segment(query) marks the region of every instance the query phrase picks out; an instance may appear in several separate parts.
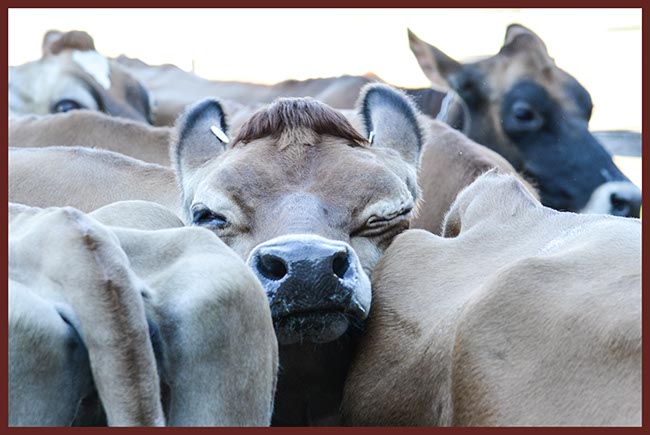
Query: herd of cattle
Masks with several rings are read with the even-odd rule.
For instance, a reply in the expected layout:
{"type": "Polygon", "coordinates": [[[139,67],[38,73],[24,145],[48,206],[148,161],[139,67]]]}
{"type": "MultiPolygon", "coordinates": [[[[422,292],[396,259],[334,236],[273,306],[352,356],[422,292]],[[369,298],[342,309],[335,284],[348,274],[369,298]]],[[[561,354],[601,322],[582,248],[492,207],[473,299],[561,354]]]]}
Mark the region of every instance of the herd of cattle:
{"type": "Polygon", "coordinates": [[[274,425],[641,425],[641,192],[618,168],[588,127],[592,106],[589,94],[571,75],[557,67],[540,38],[528,28],[510,24],[499,54],[471,63],[460,63],[408,31],[409,46],[434,87],[402,90],[371,76],[345,76],[265,85],[207,80],[170,65],[154,66],[123,56],[110,60],[97,52],[88,33],[50,31],[44,37],[42,58],[9,70],[9,425],[18,426],[113,425],[223,426],[274,425]]]}

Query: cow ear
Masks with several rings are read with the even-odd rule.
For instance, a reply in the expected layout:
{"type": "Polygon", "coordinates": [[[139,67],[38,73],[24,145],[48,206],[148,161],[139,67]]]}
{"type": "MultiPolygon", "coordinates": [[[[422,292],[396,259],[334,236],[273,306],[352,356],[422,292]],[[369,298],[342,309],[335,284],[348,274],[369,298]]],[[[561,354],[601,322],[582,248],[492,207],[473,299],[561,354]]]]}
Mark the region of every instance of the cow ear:
{"type": "MultiPolygon", "coordinates": [[[[100,107],[107,113],[113,116],[118,116],[143,122],[153,124],[154,120],[154,105],[149,94],[142,84],[137,80],[125,69],[115,62],[109,60],[110,70],[110,76],[113,83],[118,85],[106,89],[94,80],[90,83],[95,91],[94,93],[100,104],[100,107]]],[[[100,57],[101,55],[93,53],[100,57]]]]}
{"type": "Polygon", "coordinates": [[[94,40],[87,32],[81,31],[75,31],[63,32],[56,30],[50,30],[44,35],[42,47],[43,56],[57,54],[64,50],[71,49],[69,50],[90,51],[95,50],[94,40]]]}
{"type": "Polygon", "coordinates": [[[424,135],[418,119],[420,115],[414,103],[406,94],[388,85],[376,83],[368,84],[362,91],[358,105],[366,136],[373,146],[394,149],[399,152],[406,161],[414,166],[418,165],[420,156],[424,141],[424,135]]]}
{"type": "Polygon", "coordinates": [[[409,45],[421,68],[433,85],[443,90],[447,90],[451,88],[448,77],[460,68],[462,64],[450,57],[440,50],[418,38],[410,29],[407,29],[409,41],[409,45]]]}
{"type": "Polygon", "coordinates": [[[176,140],[172,150],[172,158],[177,175],[183,185],[183,179],[190,176],[208,161],[218,156],[224,151],[229,139],[227,135],[227,126],[225,113],[221,105],[216,99],[207,98],[187,108],[176,123],[176,140]]]}
{"type": "Polygon", "coordinates": [[[541,55],[548,57],[547,47],[540,37],[531,30],[522,25],[514,23],[516,24],[510,24],[507,28],[503,46],[500,51],[500,53],[508,54],[522,51],[529,52],[533,51],[541,55]]]}

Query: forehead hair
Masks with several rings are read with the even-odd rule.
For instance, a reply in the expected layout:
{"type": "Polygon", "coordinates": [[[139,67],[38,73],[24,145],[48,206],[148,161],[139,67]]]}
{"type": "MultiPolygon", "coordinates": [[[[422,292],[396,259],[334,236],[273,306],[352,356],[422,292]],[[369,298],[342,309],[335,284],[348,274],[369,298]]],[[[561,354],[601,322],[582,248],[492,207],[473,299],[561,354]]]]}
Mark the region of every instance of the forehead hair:
{"type": "MultiPolygon", "coordinates": [[[[93,38],[87,33],[83,31],[70,31],[53,37],[54,40],[46,43],[45,50],[52,54],[57,54],[65,50],[75,50],[86,51],[95,50],[93,38]]],[[[45,38],[47,42],[49,35],[55,32],[48,32],[45,38]]]]}
{"type": "Polygon", "coordinates": [[[368,147],[369,143],[350,123],[342,114],[321,102],[308,97],[306,98],[280,98],[267,107],[256,112],[240,129],[232,144],[233,147],[239,144],[246,144],[252,141],[269,136],[279,141],[280,145],[286,146],[291,139],[300,141],[302,139],[305,144],[321,135],[328,135],[348,140],[352,146],[368,147]]]}

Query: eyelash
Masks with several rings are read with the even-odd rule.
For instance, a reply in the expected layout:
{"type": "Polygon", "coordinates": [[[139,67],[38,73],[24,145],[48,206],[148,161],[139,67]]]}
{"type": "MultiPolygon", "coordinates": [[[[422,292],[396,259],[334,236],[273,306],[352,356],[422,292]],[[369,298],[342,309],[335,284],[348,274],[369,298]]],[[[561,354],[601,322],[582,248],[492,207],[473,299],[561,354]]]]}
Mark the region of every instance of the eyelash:
{"type": "Polygon", "coordinates": [[[204,206],[192,207],[192,220],[194,224],[202,226],[206,226],[213,227],[217,229],[223,229],[229,226],[229,223],[227,219],[224,215],[214,212],[204,206]]]}
{"type": "Polygon", "coordinates": [[[355,236],[370,237],[379,235],[405,222],[405,218],[411,213],[413,207],[411,207],[404,210],[398,214],[388,219],[382,218],[374,218],[375,220],[370,219],[364,223],[362,227],[352,233],[351,236],[355,236]]]}
{"type": "Polygon", "coordinates": [[[378,218],[373,221],[372,222],[372,218],[368,220],[367,224],[382,223],[393,221],[399,218],[407,216],[412,210],[412,206],[403,210],[394,216],[389,218],[378,218]]]}

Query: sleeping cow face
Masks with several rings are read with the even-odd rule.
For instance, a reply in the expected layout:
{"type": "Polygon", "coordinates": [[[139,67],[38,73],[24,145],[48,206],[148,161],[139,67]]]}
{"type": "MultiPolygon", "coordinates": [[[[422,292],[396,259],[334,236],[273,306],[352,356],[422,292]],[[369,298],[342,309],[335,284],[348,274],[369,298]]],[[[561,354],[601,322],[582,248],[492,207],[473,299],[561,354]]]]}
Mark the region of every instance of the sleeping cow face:
{"type": "Polygon", "coordinates": [[[230,144],[225,135],[227,127],[219,104],[211,99],[191,107],[180,121],[175,158],[188,223],[209,228],[248,262],[266,289],[279,343],[283,345],[306,342],[321,343],[333,341],[343,335],[351,324],[357,324],[368,316],[371,300],[369,273],[394,236],[408,227],[417,194],[416,167],[423,141],[414,106],[402,93],[383,85],[373,85],[362,95],[359,109],[366,131],[365,137],[355,130],[345,117],[322,103],[307,98],[281,99],[253,115],[230,144]]]}

